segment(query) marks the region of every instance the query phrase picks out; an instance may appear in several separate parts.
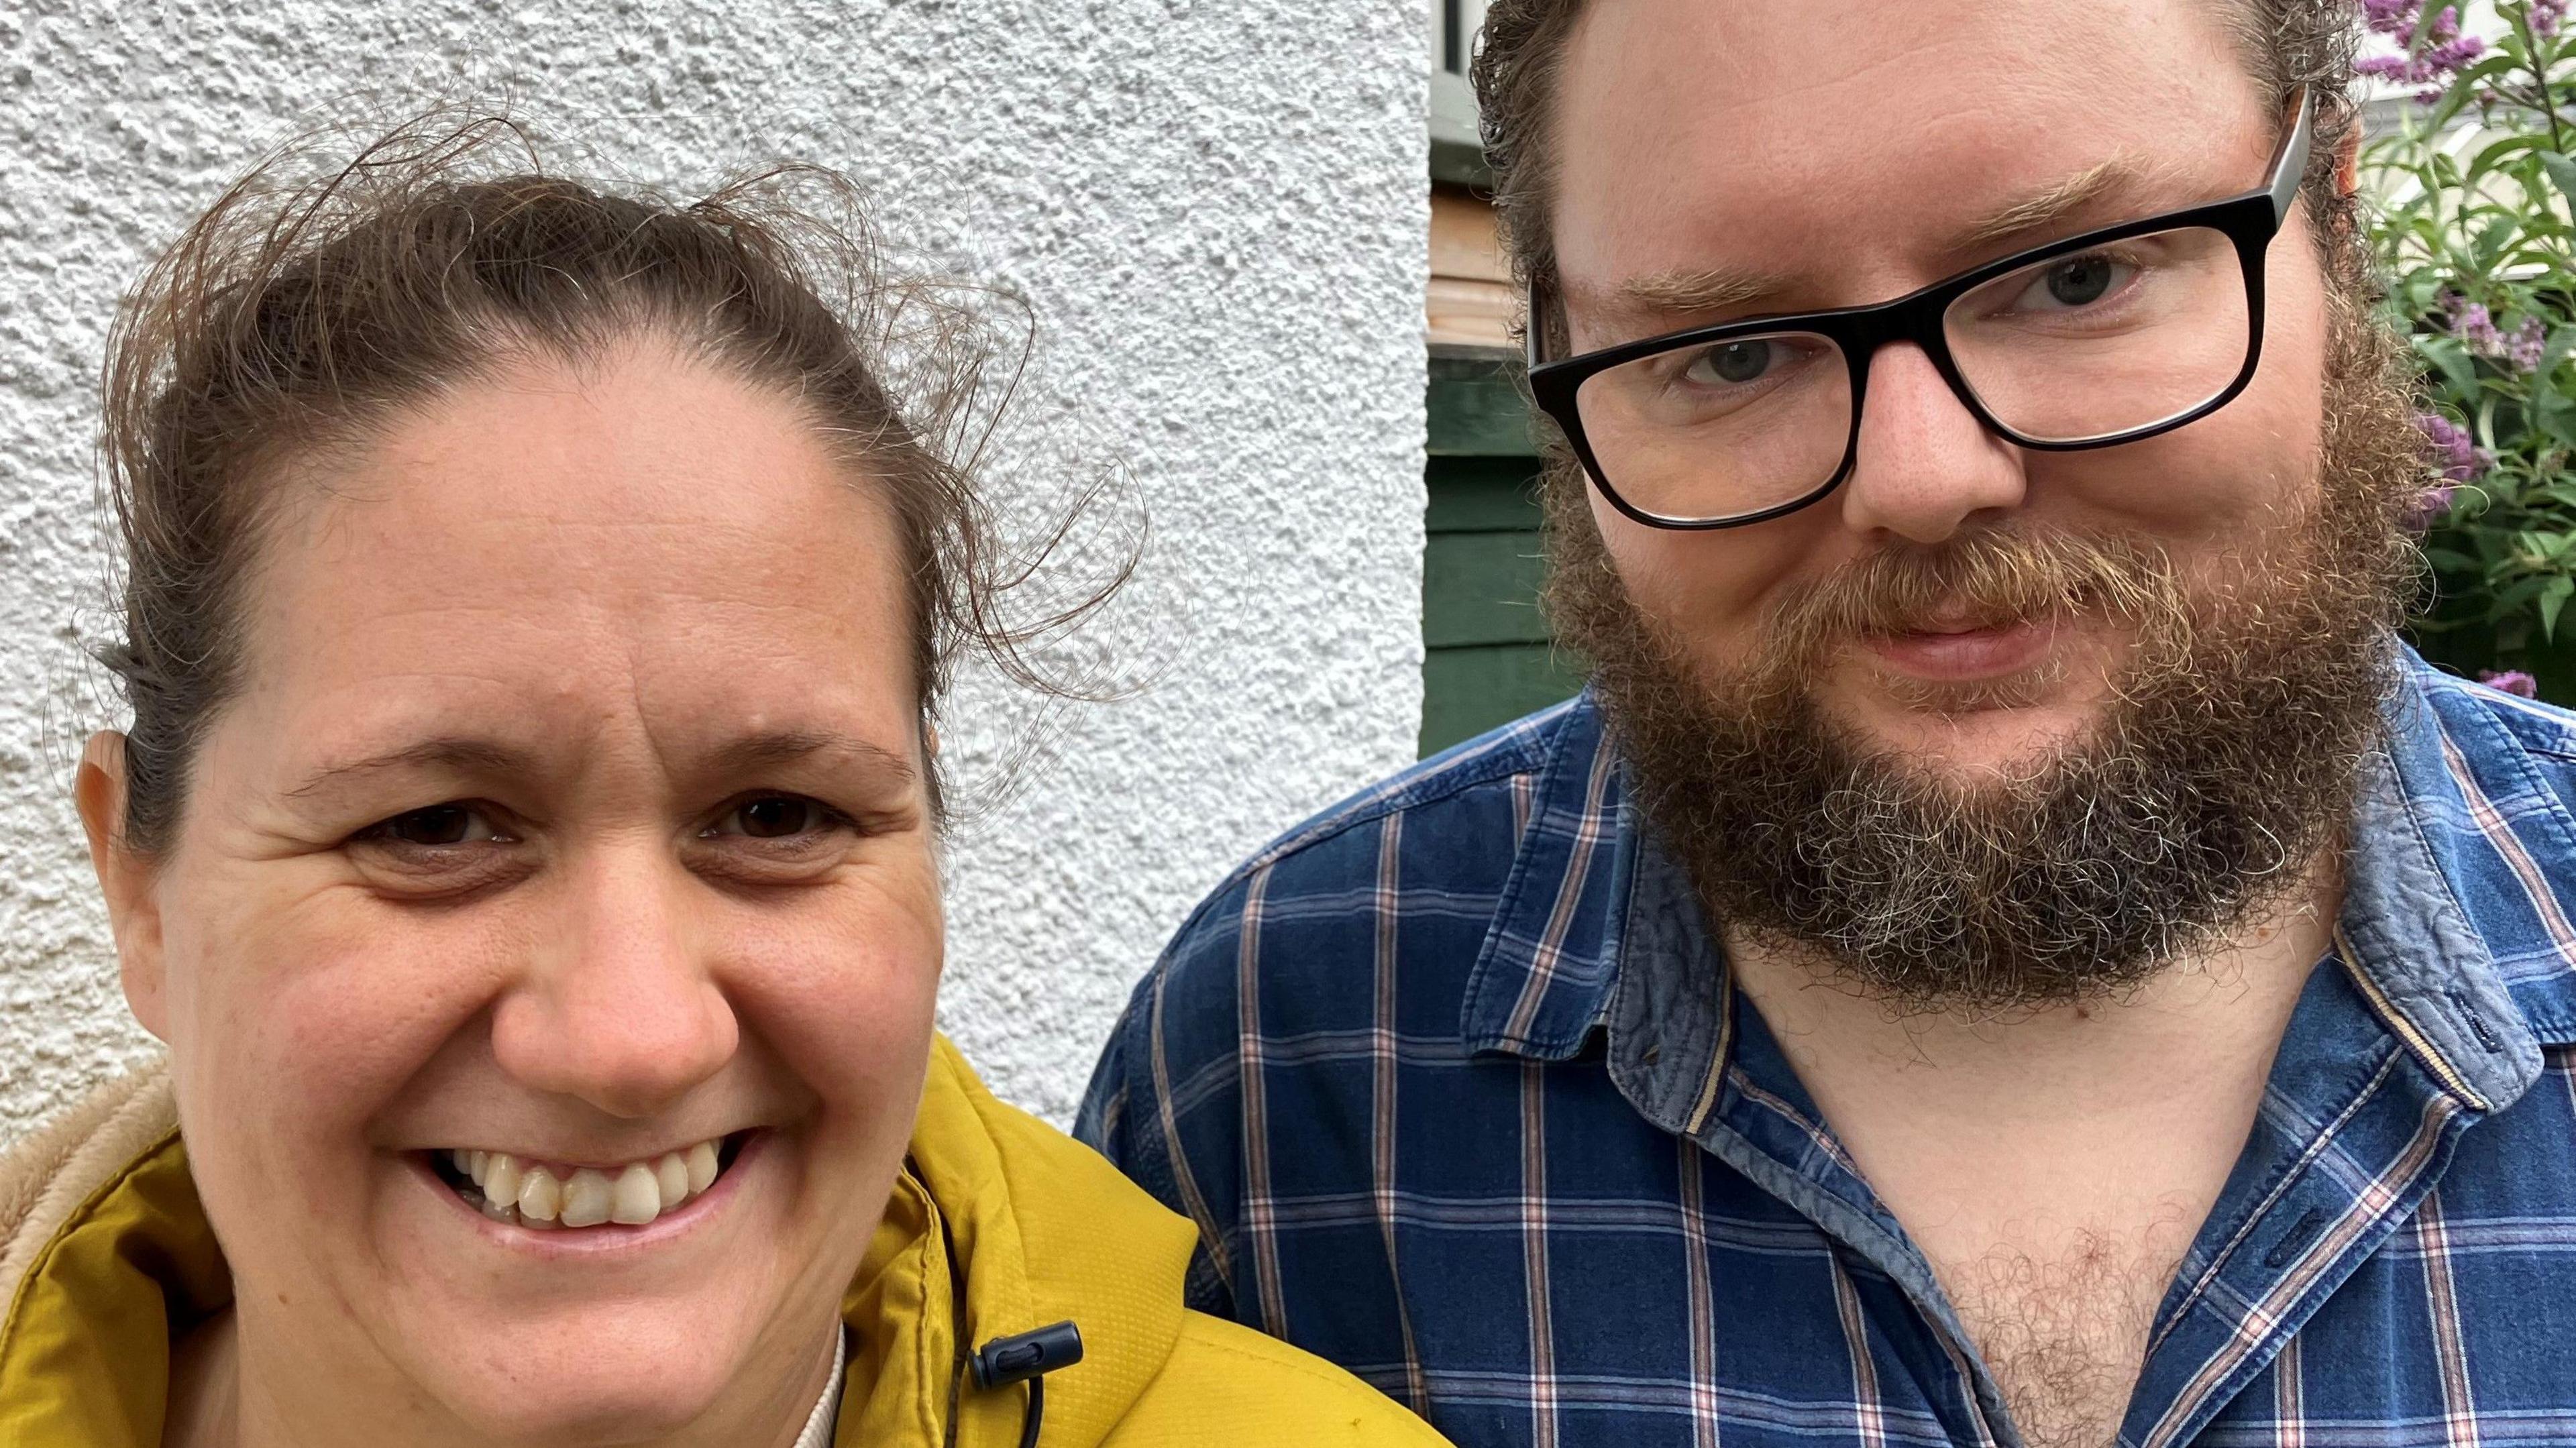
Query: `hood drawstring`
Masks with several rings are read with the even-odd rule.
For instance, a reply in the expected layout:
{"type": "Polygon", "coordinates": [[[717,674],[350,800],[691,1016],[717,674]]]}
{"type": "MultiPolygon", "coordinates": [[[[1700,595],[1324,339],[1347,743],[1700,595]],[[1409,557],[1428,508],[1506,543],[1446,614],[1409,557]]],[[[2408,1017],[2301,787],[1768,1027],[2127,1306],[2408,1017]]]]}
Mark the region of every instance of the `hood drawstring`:
{"type": "Polygon", "coordinates": [[[992,1339],[972,1355],[969,1366],[976,1388],[987,1390],[1025,1381],[1028,1387],[1024,1425],[1019,1448],[1036,1448],[1043,1421],[1043,1375],[1080,1362],[1084,1351],[1077,1325],[1068,1320],[1025,1333],[992,1339]]]}
{"type": "MultiPolygon", "coordinates": [[[[961,1380],[969,1378],[980,1392],[1026,1381],[1028,1393],[1019,1448],[1036,1448],[1043,1423],[1043,1376],[1081,1362],[1085,1350],[1076,1323],[1068,1320],[1027,1332],[994,1338],[969,1354],[961,1346],[951,1379],[945,1437],[948,1448],[955,1448],[961,1380]]],[[[962,1341],[967,1321],[967,1283],[945,1212],[932,1202],[929,1213],[937,1225],[951,1278],[955,1321],[962,1341]]],[[[905,1169],[919,1175],[916,1164],[907,1156],[905,1169]]]]}

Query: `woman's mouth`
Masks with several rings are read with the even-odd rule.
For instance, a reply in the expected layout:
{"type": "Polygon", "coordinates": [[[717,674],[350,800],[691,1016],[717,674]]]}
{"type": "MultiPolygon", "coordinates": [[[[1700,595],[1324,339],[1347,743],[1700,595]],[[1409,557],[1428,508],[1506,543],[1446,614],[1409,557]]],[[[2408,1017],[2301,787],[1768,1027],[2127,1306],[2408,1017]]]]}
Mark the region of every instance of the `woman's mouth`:
{"type": "Polygon", "coordinates": [[[751,1132],[739,1132],[652,1157],[608,1165],[580,1165],[532,1159],[507,1152],[461,1147],[425,1152],[428,1168],[464,1201],[495,1221],[541,1231],[647,1226],[709,1190],[731,1166],[751,1132]]]}

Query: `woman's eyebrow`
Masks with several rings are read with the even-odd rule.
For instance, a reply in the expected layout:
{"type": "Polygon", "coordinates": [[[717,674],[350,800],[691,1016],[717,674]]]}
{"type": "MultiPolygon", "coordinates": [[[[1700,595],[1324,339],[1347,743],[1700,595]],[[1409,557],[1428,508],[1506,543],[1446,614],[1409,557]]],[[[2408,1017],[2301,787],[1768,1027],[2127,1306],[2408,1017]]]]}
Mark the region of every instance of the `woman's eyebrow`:
{"type": "Polygon", "coordinates": [[[825,729],[791,729],[756,733],[731,742],[710,753],[709,764],[721,773],[744,773],[822,756],[869,771],[887,774],[901,782],[911,782],[918,772],[911,760],[876,743],[840,731],[825,729]]]}
{"type": "Polygon", "coordinates": [[[524,751],[483,738],[445,737],[427,740],[378,755],[327,765],[285,794],[300,799],[374,774],[408,770],[440,770],[454,773],[493,776],[524,772],[532,766],[532,757],[524,751]]]}

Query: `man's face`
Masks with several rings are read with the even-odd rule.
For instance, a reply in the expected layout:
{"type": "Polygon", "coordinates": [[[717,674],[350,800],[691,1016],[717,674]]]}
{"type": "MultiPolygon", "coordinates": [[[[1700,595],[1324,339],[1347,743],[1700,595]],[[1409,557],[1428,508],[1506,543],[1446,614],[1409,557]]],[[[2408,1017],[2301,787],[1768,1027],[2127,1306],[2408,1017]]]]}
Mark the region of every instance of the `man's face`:
{"type": "MultiPolygon", "coordinates": [[[[2074,233],[2244,192],[2261,182],[2284,121],[2247,74],[2212,5],[2185,0],[1861,0],[1840,6],[1707,4],[1702,0],[1596,0],[1572,38],[1558,95],[1554,224],[1570,343],[1576,352],[1734,317],[1880,302],[2000,256],[2074,233]],[[1688,295],[1714,289],[1732,298],[1710,307],[1688,295]]],[[[2270,250],[2262,366],[2250,389],[2219,413],[2162,438],[2094,452],[2027,453],[1983,430],[1915,346],[1889,346],[1872,363],[1854,469],[1841,490],[1802,512],[1740,529],[1692,533],[1647,528],[1591,500],[1608,553],[1639,613],[1710,675],[1756,667],[1773,609],[1878,552],[1935,550],[1982,530],[2122,539],[2162,554],[2187,596],[2224,590],[2248,553],[2305,514],[2314,495],[2329,322],[2322,273],[2302,209],[2270,250]]],[[[2003,621],[1930,604],[1903,627],[1828,650],[1805,683],[1815,708],[1854,736],[1960,781],[2010,773],[2100,724],[2136,641],[2131,622],[2106,611],[2003,621]]]]}
{"type": "MultiPolygon", "coordinates": [[[[1853,468],[1839,490],[1799,512],[1728,530],[1648,528],[1557,479],[1551,608],[1568,641],[1586,652],[1645,809],[1731,937],[1782,941],[1897,1001],[1995,1006],[2086,996],[2134,981],[2295,888],[2339,830],[2388,670],[2388,623],[2406,576],[2395,506],[2420,473],[2420,449],[2388,340],[2328,278],[2303,204],[2267,252],[2261,365],[2245,392],[2217,412],[2156,439],[2082,452],[2025,451],[1986,431],[1913,343],[1888,345],[1872,360],[1853,468]]],[[[2192,0],[1864,0],[1837,6],[1709,5],[1699,0],[1595,0],[1572,37],[1558,90],[1554,224],[1565,323],[1576,352],[1737,318],[1883,302],[2027,247],[2244,193],[2262,183],[2286,120],[2247,75],[2214,10],[2192,0]]]]}

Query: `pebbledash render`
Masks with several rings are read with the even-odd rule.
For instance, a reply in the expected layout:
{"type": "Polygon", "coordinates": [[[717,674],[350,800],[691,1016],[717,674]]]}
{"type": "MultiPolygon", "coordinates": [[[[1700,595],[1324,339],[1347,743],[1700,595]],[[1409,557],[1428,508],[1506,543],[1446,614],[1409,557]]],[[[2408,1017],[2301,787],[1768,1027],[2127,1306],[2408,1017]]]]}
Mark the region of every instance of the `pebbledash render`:
{"type": "MultiPolygon", "coordinates": [[[[148,1047],[126,1013],[67,790],[82,731],[118,721],[103,675],[83,663],[108,594],[93,501],[94,378],[114,301],[161,243],[264,147],[374,96],[503,95],[550,133],[588,146],[602,171],[686,187],[771,156],[851,170],[873,188],[880,227],[931,268],[1023,293],[1038,329],[999,473],[1038,495],[1121,470],[1151,514],[1151,545],[1136,589],[1093,641],[1139,689],[1123,702],[1071,711],[1006,801],[964,821],[951,846],[951,955],[942,1020],[1005,1097],[1065,1121],[1127,990],[1189,907],[1263,838],[1414,756],[1421,713],[1425,16],[1378,0],[1240,0],[1076,7],[1012,0],[967,6],[719,0],[687,15],[550,0],[252,1],[216,8],[23,7],[0,26],[0,624],[0,1143],[148,1047]]],[[[947,744],[971,799],[1019,748],[1022,711],[971,680],[951,711],[947,744]]]]}

